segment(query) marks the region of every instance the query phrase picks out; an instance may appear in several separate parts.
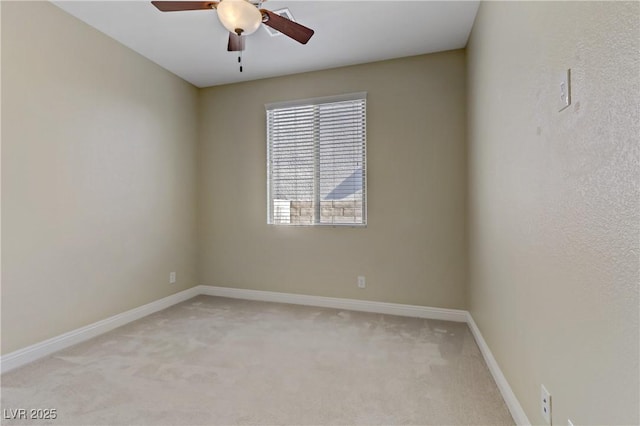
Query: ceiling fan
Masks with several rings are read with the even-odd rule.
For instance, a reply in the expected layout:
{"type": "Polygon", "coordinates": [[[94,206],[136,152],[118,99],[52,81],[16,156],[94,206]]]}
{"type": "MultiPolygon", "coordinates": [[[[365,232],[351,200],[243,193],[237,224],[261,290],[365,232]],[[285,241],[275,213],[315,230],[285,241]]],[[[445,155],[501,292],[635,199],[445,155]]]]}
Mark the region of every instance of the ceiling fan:
{"type": "Polygon", "coordinates": [[[247,0],[221,0],[219,1],[151,1],[153,5],[162,12],[169,12],[193,10],[207,10],[216,9],[220,20],[223,25],[229,32],[228,51],[244,51],[244,36],[250,35],[258,29],[260,24],[264,24],[286,35],[302,44],[306,44],[315,32],[308,28],[267,9],[262,9],[258,6],[263,2],[253,3],[247,0]]]}

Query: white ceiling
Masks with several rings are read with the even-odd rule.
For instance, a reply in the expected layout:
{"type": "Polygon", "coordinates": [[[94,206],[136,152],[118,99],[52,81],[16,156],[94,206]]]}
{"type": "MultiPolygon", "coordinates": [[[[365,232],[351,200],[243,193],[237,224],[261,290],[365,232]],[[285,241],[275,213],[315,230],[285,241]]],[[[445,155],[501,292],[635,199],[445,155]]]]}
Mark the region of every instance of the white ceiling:
{"type": "Polygon", "coordinates": [[[196,86],[203,87],[324,69],[461,48],[465,48],[480,1],[308,1],[304,0],[268,1],[261,7],[272,10],[288,7],[296,21],[316,31],[307,45],[302,45],[283,35],[272,37],[262,28],[246,38],[246,50],[242,53],[243,73],[238,70],[237,53],[227,52],[228,33],[220,23],[214,10],[205,10],[162,13],[147,1],[112,1],[53,1],[54,4],[196,86]]]}

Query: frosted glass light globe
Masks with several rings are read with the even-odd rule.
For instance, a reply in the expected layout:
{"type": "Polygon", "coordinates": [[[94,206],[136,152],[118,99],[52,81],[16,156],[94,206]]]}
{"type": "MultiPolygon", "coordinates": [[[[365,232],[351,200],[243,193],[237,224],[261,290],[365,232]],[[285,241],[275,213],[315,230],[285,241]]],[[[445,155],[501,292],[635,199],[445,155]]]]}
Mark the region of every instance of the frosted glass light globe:
{"type": "Polygon", "coordinates": [[[258,9],[246,0],[222,0],[217,6],[217,13],[220,20],[224,27],[229,31],[233,33],[239,33],[242,35],[249,35],[256,31],[262,22],[262,15],[258,9]]]}

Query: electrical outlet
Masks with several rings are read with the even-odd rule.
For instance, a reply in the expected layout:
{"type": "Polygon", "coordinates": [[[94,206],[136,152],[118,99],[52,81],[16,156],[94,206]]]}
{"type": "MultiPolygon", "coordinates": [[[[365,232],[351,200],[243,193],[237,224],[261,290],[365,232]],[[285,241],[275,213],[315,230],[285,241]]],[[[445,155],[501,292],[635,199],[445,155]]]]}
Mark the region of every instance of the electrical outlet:
{"type": "Polygon", "coordinates": [[[358,288],[365,288],[366,286],[366,281],[364,276],[358,276],[357,281],[358,288]]]}
{"type": "Polygon", "coordinates": [[[176,272],[171,272],[169,276],[169,283],[171,284],[175,284],[176,282],[176,272]]]}
{"type": "Polygon", "coordinates": [[[547,389],[546,389],[544,385],[541,385],[541,412],[544,419],[545,419],[547,424],[551,425],[551,419],[552,407],[551,396],[547,389]]]}

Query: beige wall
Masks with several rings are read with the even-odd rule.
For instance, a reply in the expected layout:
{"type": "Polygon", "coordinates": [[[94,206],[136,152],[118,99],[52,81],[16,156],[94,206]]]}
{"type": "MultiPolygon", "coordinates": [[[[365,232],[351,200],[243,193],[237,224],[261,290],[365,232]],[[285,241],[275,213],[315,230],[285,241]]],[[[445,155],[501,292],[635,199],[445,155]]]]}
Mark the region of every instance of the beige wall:
{"type": "Polygon", "coordinates": [[[2,2],[2,350],[3,354],[155,300],[196,284],[196,207],[197,89],[46,2],[2,2]],[[170,287],[167,274],[176,270],[179,283],[170,287]]]}
{"type": "Polygon", "coordinates": [[[205,89],[201,95],[200,198],[200,284],[372,300],[451,308],[465,308],[466,256],[465,225],[466,163],[465,138],[465,53],[460,50],[422,56],[205,89]],[[279,227],[266,225],[266,166],[265,103],[348,93],[367,90],[368,196],[368,228],[279,227]],[[367,276],[367,288],[360,291],[355,284],[358,275],[367,276]]]}
{"type": "Polygon", "coordinates": [[[568,417],[576,424],[639,424],[638,280],[639,274],[639,195],[640,3],[506,2],[482,2],[468,49],[469,114],[470,270],[470,310],[532,423],[543,424],[539,406],[540,384],[545,384],[552,395],[554,425],[566,425],[568,417]],[[561,113],[555,108],[558,91],[557,71],[572,68],[573,104],[561,113]]]}

